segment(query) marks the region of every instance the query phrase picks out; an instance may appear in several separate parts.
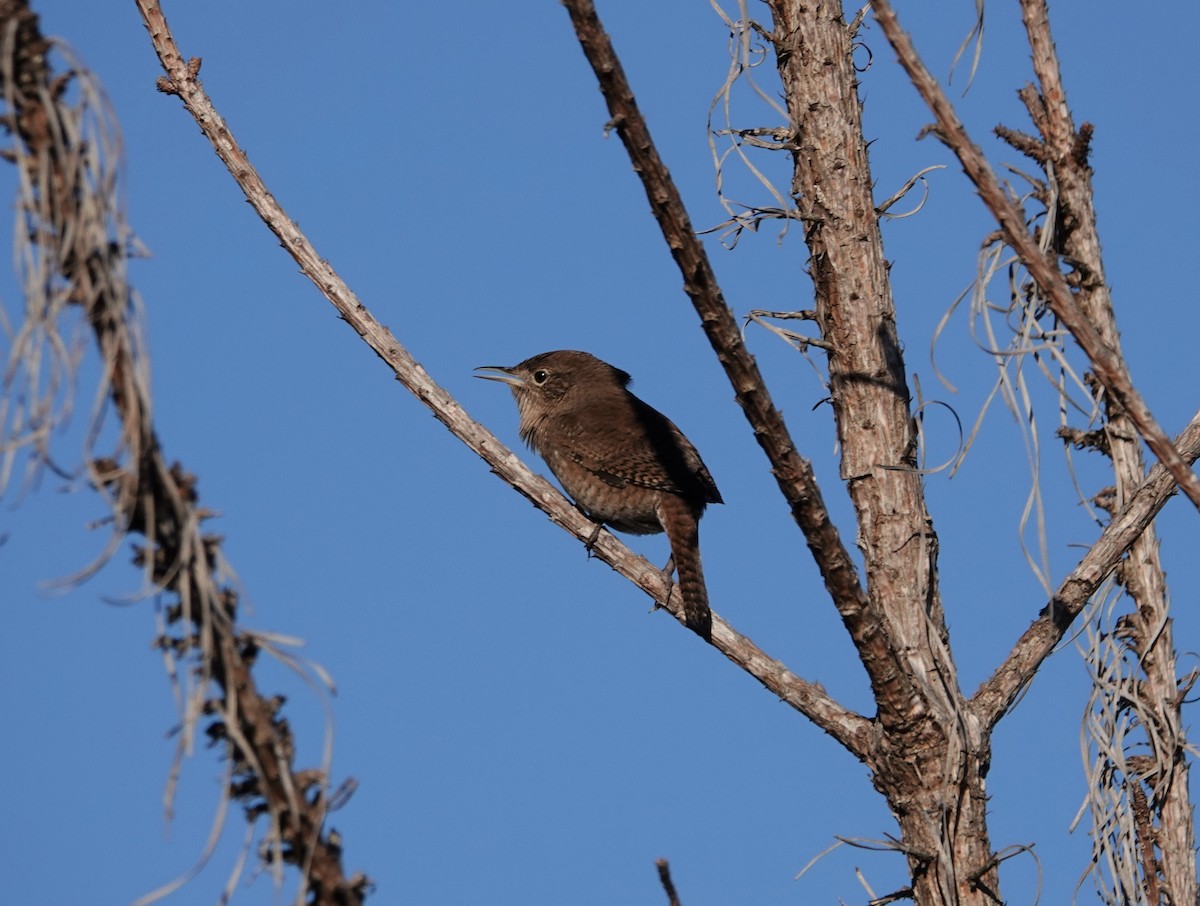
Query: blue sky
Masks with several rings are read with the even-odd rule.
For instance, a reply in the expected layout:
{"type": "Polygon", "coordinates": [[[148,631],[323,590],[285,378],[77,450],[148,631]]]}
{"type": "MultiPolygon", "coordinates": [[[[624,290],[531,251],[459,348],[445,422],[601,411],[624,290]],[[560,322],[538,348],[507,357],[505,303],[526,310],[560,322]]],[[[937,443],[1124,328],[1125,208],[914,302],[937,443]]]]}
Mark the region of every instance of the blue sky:
{"type": "MultiPolygon", "coordinates": [[[[505,486],[409,397],[306,280],[251,211],[178,102],[153,90],[159,68],[133,3],[39,2],[44,32],[65,38],[104,81],[125,135],[129,220],[151,255],[131,268],[146,309],[158,429],[168,455],[194,472],[244,594],[246,625],[307,640],[301,651],[336,679],[334,782],[356,777],[359,791],[332,820],[344,838],[346,868],[376,879],[375,903],[664,903],[653,859],[668,858],[685,904],[865,902],[856,867],[880,895],[904,883],[898,856],[841,847],[797,880],[792,878],[838,836],[881,839],[895,827],[861,764],[672,621],[505,486]]],[[[557,348],[584,348],[634,374],[636,392],[676,421],[701,451],[727,502],[705,516],[701,541],[713,607],[739,630],[853,708],[872,710],[865,678],[685,296],[618,140],[603,138],[606,111],[562,9],[556,2],[425,6],[264,2],[169,4],[166,11],[185,55],[203,57],[203,82],[277,198],[364,302],[467,409],[516,447],[516,410],[503,387],[471,379],[471,369],[557,348]]],[[[202,850],[217,803],[222,766],[206,749],[187,762],[172,821],[162,815],[177,715],[126,544],[100,574],[78,589],[48,590],[105,548],[99,500],[47,474],[33,490],[3,497],[0,632],[4,795],[0,871],[12,903],[126,903],[189,870],[202,850]]],[[[1075,117],[1096,124],[1093,164],[1107,265],[1131,371],[1161,423],[1173,434],[1195,411],[1195,309],[1184,264],[1195,256],[1195,76],[1182,39],[1200,27],[1200,11],[1188,4],[1117,8],[1070,0],[1051,9],[1075,117]]],[[[924,391],[973,423],[995,374],[960,310],[941,334],[936,359],[958,392],[938,384],[928,353],[937,322],[974,277],[976,249],[992,226],[944,147],[914,137],[928,120],[876,28],[862,34],[875,59],[861,78],[879,200],[918,170],[939,163],[924,211],[884,226],[908,368],[924,391]]],[[[1018,523],[1031,478],[1017,423],[995,406],[962,470],[928,477],[947,611],[963,685],[972,692],[1045,602],[1020,550],[1018,523]]],[[[1088,839],[1067,831],[1085,793],[1078,733],[1087,691],[1085,667],[1070,646],[1056,655],[993,739],[992,845],[1037,844],[1047,903],[1067,902],[1086,866],[1088,839]]],[[[726,30],[706,3],[601,4],[600,11],[697,227],[721,222],[704,119],[728,66],[726,30]]],[[[750,328],[747,337],[847,539],[854,536],[821,384],[810,365],[769,334],[750,328]]],[[[1015,93],[1031,77],[1014,4],[990,4],[981,65],[968,95],[961,70],[952,89],[962,116],[996,163],[1023,163],[989,137],[995,123],[1028,128],[1015,93]]],[[[802,239],[767,229],[728,251],[709,240],[716,270],[734,310],[810,308],[802,239]]],[[[1075,498],[1054,441],[1055,401],[1039,396],[1050,568],[1057,581],[1097,534],[1075,498]]],[[[1197,650],[1195,511],[1175,500],[1160,519],[1180,650],[1197,650]]],[[[944,76],[973,19],[973,3],[899,10],[933,71],[944,76]]],[[[284,693],[304,767],[320,761],[323,706],[288,669],[262,661],[261,688],[284,693]]],[[[206,868],[168,903],[214,903],[237,856],[244,824],[236,814],[206,868]]],[[[61,463],[77,465],[96,366],[84,363],[78,412],[56,448],[61,463]]],[[[951,457],[959,440],[952,419],[933,408],[926,424],[931,465],[951,457]]],[[[1024,857],[1006,863],[1002,879],[1010,902],[1032,902],[1038,869],[1024,857]]],[[[238,903],[276,903],[279,896],[266,876],[238,889],[238,903]]],[[[767,108],[739,95],[739,125],[776,125],[767,108]]],[[[739,200],[766,202],[751,180],[731,172],[729,190],[739,200]]],[[[662,536],[631,540],[653,562],[667,559],[662,536]]],[[[1104,471],[1083,462],[1080,481],[1094,492],[1104,471]]],[[[0,288],[10,313],[19,297],[8,274],[0,288]]],[[[762,164],[786,187],[783,157],[762,164]]]]}

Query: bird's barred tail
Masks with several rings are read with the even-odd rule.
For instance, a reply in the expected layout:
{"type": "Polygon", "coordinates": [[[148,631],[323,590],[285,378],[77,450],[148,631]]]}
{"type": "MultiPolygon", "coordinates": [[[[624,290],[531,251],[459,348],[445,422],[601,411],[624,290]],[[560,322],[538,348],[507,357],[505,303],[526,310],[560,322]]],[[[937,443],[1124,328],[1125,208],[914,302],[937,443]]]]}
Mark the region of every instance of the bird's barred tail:
{"type": "Polygon", "coordinates": [[[682,594],[685,623],[692,630],[707,640],[711,640],[712,617],[701,562],[698,538],[698,514],[683,498],[673,494],[664,494],[658,506],[658,515],[669,540],[682,594]]]}

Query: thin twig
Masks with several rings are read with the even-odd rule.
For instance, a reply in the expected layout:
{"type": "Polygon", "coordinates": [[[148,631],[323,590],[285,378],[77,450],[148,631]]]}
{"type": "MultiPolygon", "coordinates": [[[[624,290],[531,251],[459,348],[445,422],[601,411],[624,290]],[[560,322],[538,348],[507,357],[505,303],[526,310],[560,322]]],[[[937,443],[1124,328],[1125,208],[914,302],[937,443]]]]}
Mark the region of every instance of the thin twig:
{"type": "Polygon", "coordinates": [[[681,902],[673,883],[670,873],[669,863],[666,859],[660,858],[655,862],[661,884],[668,897],[668,902],[669,906],[681,906],[681,902]]]}

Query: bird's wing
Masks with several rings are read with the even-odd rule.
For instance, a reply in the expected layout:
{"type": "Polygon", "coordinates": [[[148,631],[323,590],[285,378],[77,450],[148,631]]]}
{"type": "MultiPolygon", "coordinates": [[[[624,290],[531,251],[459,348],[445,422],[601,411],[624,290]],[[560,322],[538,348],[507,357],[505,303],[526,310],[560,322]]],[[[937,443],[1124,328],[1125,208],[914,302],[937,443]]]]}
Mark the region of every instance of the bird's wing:
{"type": "Polygon", "coordinates": [[[575,413],[564,413],[556,418],[558,436],[569,439],[571,460],[614,487],[633,485],[675,493],[713,503],[722,502],[715,483],[695,448],[669,419],[631,394],[626,393],[626,399],[612,402],[627,409],[620,417],[609,417],[592,409],[584,418],[575,413]],[[619,430],[597,430],[596,424],[624,426],[619,430]]]}

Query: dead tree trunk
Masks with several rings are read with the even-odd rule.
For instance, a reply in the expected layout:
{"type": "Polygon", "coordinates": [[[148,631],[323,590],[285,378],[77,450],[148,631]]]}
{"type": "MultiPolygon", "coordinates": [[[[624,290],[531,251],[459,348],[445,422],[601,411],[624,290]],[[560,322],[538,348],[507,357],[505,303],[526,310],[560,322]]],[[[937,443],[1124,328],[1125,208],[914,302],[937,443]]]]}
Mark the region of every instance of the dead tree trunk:
{"type": "Polygon", "coordinates": [[[901,827],[901,846],[909,862],[916,903],[994,903],[999,888],[986,827],[984,779],[989,765],[988,733],[968,711],[951,659],[937,578],[937,536],[925,504],[923,482],[916,466],[916,437],[867,152],[852,54],[854,29],[843,21],[840,1],[806,5],[778,0],[771,3],[774,47],[789,117],[786,142],[794,164],[791,196],[804,224],[815,297],[815,318],[828,355],[830,394],[842,456],[841,470],[857,514],[858,543],[865,559],[867,605],[874,613],[875,637],[859,638],[859,615],[842,611],[848,628],[858,643],[877,701],[876,737],[865,759],[901,827]]]}

